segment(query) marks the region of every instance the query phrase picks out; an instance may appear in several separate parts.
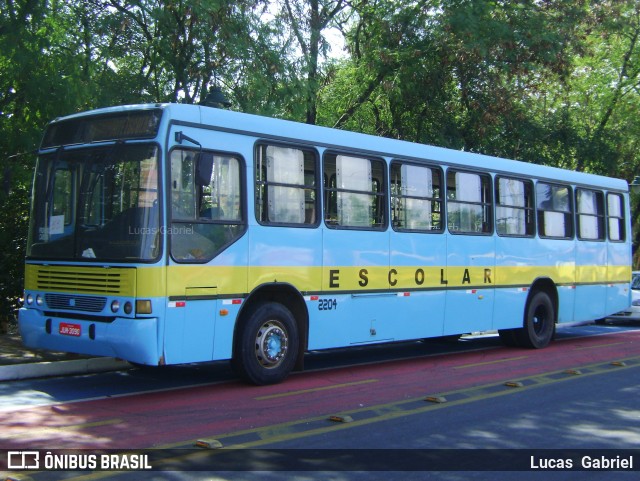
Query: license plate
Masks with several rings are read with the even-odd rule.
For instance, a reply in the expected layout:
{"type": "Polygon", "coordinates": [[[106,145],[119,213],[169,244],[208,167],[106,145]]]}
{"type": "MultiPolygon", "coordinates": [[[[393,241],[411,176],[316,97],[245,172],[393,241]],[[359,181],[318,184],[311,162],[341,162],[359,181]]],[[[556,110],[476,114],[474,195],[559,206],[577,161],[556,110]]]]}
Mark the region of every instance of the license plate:
{"type": "Polygon", "coordinates": [[[59,333],[62,335],[74,336],[79,337],[81,334],[81,325],[77,324],[70,323],[66,323],[62,322],[59,326],[59,333]]]}

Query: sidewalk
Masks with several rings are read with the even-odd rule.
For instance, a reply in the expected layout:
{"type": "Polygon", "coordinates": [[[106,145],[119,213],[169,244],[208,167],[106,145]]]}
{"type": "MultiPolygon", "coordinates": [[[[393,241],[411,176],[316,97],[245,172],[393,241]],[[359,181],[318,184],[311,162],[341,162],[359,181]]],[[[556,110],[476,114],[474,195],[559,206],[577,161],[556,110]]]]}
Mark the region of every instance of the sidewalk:
{"type": "Polygon", "coordinates": [[[123,369],[127,369],[130,365],[125,361],[112,358],[94,358],[87,356],[26,348],[22,343],[20,336],[11,326],[8,333],[0,335],[0,381],[16,380],[76,374],[123,369]]]}

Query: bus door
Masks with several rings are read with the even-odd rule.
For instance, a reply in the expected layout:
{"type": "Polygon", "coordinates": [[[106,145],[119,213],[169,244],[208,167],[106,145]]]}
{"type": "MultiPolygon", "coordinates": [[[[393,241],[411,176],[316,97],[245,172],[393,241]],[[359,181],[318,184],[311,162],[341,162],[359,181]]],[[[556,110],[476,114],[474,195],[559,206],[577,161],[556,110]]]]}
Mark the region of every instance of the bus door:
{"type": "Polygon", "coordinates": [[[167,271],[168,305],[166,313],[164,333],[164,352],[167,363],[186,363],[212,359],[216,311],[214,305],[217,286],[206,278],[206,265],[202,262],[212,255],[207,237],[202,235],[200,227],[196,222],[198,216],[199,192],[204,182],[197,180],[199,151],[177,148],[172,151],[170,160],[171,170],[169,203],[172,222],[168,233],[171,256],[167,271]]]}
{"type": "Polygon", "coordinates": [[[447,221],[448,227],[446,275],[443,280],[443,287],[446,287],[446,303],[443,335],[458,334],[492,329],[494,302],[495,238],[493,234],[491,199],[492,199],[490,175],[458,171],[450,168],[447,172],[447,221]]]}
{"type": "MultiPolygon", "coordinates": [[[[164,330],[164,349],[167,363],[181,363],[212,360],[214,355],[214,335],[231,336],[233,322],[226,322],[226,332],[222,333],[216,324],[219,311],[218,297],[226,292],[241,293],[246,289],[246,245],[239,245],[239,240],[247,229],[243,218],[242,197],[242,162],[239,156],[192,148],[188,146],[176,146],[170,153],[170,172],[168,201],[170,222],[167,236],[170,252],[169,266],[167,270],[168,302],[167,314],[164,330]],[[240,265],[234,269],[234,263],[240,265]]],[[[223,357],[231,352],[228,347],[224,352],[216,353],[217,358],[223,357]]],[[[205,138],[200,132],[194,132],[192,138],[205,138]]]]}
{"type": "Polygon", "coordinates": [[[164,352],[167,363],[178,363],[201,362],[213,359],[215,326],[216,325],[217,311],[215,301],[218,288],[206,286],[200,287],[196,286],[184,287],[178,271],[169,267],[168,289],[176,293],[176,289],[181,289],[184,295],[170,295],[166,312],[164,344],[164,352]]]}

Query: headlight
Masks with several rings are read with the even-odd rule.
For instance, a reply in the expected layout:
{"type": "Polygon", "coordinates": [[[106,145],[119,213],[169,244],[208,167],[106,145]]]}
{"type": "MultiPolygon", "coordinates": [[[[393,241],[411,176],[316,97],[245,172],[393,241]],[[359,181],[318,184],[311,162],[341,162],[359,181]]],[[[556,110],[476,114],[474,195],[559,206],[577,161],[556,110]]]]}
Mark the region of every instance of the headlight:
{"type": "Polygon", "coordinates": [[[118,300],[114,300],[111,304],[111,309],[113,313],[115,313],[119,310],[120,306],[120,304],[118,300]]]}
{"type": "Polygon", "coordinates": [[[34,300],[34,298],[32,294],[28,294],[26,297],[26,301],[27,305],[32,305],[34,300]]]}
{"type": "Polygon", "coordinates": [[[44,300],[41,295],[37,295],[36,298],[36,303],[38,306],[42,306],[44,304],[44,300]]]}

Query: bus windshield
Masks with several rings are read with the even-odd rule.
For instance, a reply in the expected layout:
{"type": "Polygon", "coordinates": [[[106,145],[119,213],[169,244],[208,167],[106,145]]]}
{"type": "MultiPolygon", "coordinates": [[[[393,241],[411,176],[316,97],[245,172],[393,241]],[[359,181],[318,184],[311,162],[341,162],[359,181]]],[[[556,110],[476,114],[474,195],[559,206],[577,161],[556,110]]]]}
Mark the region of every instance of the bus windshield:
{"type": "Polygon", "coordinates": [[[144,143],[118,143],[105,146],[67,150],[60,148],[53,152],[40,156],[36,168],[27,252],[28,258],[94,261],[149,261],[157,258],[160,253],[161,231],[159,224],[158,195],[159,176],[158,161],[159,150],[156,144],[144,143]]]}

